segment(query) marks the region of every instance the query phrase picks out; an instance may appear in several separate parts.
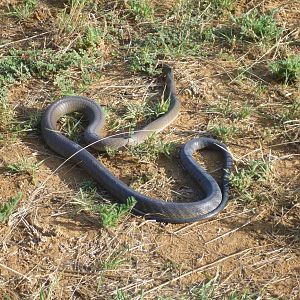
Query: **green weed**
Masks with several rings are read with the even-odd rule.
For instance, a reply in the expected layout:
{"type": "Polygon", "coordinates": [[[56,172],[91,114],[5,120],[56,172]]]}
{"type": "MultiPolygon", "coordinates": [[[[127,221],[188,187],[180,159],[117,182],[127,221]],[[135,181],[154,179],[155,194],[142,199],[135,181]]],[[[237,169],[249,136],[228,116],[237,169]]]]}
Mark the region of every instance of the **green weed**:
{"type": "Polygon", "coordinates": [[[292,122],[296,120],[300,120],[300,103],[298,100],[294,100],[293,102],[284,109],[284,111],[279,114],[277,118],[281,121],[279,122],[285,124],[291,122],[292,122]]]}
{"type": "Polygon", "coordinates": [[[128,3],[128,4],[130,7],[132,15],[134,16],[136,20],[149,19],[151,19],[153,16],[154,11],[150,4],[148,0],[129,0],[128,3]]]}
{"type": "Polygon", "coordinates": [[[236,171],[235,173],[231,172],[229,175],[230,185],[241,193],[245,193],[249,192],[250,187],[256,182],[262,182],[266,181],[271,169],[271,165],[270,161],[260,160],[251,160],[246,163],[244,167],[236,171]]]}
{"type": "Polygon", "coordinates": [[[40,113],[37,113],[30,115],[28,119],[23,122],[22,121],[21,127],[23,132],[40,132],[40,125],[42,117],[42,114],[40,113]]]}
{"type": "Polygon", "coordinates": [[[215,286],[217,285],[218,281],[219,273],[217,272],[214,278],[211,278],[207,281],[200,285],[196,285],[194,286],[190,289],[190,293],[193,299],[197,300],[195,299],[207,300],[214,299],[215,293],[215,286]]]}
{"type": "Polygon", "coordinates": [[[251,39],[255,41],[263,41],[267,42],[278,39],[282,32],[282,29],[278,27],[275,18],[274,20],[275,11],[268,14],[262,14],[257,11],[258,10],[254,10],[249,13],[244,14],[242,17],[238,18],[232,17],[233,20],[236,25],[240,26],[240,33],[243,38],[247,39],[251,39]]]}
{"type": "Polygon", "coordinates": [[[208,282],[204,283],[200,286],[193,286],[190,290],[190,295],[193,297],[188,299],[201,300],[210,300],[214,299],[227,300],[255,300],[260,299],[260,297],[258,293],[247,292],[237,291],[233,291],[228,294],[221,297],[217,296],[215,292],[215,286],[217,286],[218,280],[217,282],[218,277],[218,273],[214,278],[210,279],[208,282]]]}
{"type": "Polygon", "coordinates": [[[162,154],[166,156],[169,156],[175,149],[175,144],[171,142],[172,143],[166,143],[161,140],[157,138],[155,134],[152,134],[146,141],[138,145],[130,146],[128,149],[129,153],[134,157],[142,161],[148,162],[153,161],[160,155],[162,154]]]}
{"type": "Polygon", "coordinates": [[[105,204],[97,205],[96,209],[99,214],[102,221],[103,226],[106,228],[111,228],[116,227],[122,218],[129,214],[130,211],[132,210],[136,203],[136,200],[132,197],[130,197],[126,200],[128,201],[124,204],[105,204]]]}
{"type": "Polygon", "coordinates": [[[168,111],[170,104],[170,98],[165,100],[162,98],[160,102],[156,102],[155,104],[150,103],[146,101],[140,104],[138,103],[129,103],[126,107],[126,111],[123,113],[121,118],[117,118],[116,109],[112,108],[106,109],[106,113],[108,124],[109,129],[113,131],[126,129],[131,132],[136,128],[137,124],[145,119],[149,119],[156,118],[164,114],[168,111]]]}
{"type": "Polygon", "coordinates": [[[22,193],[20,191],[17,196],[10,198],[7,202],[0,205],[0,223],[3,223],[7,221],[9,217],[15,210],[18,204],[22,197],[22,193]]]}
{"type": "Polygon", "coordinates": [[[17,120],[12,116],[8,123],[6,125],[6,129],[11,133],[13,133],[17,135],[17,136],[24,135],[32,133],[39,133],[40,131],[40,125],[42,116],[40,113],[36,113],[31,115],[26,120],[22,121],[17,120]]]}
{"type": "Polygon", "coordinates": [[[128,260],[125,256],[127,253],[129,249],[128,247],[124,247],[126,248],[120,251],[113,252],[104,260],[100,260],[99,264],[100,266],[101,272],[100,270],[100,275],[98,278],[97,291],[100,291],[104,283],[105,277],[105,272],[113,270],[116,270],[124,265],[128,260]]]}
{"type": "Polygon", "coordinates": [[[10,127],[12,122],[13,122],[15,113],[13,109],[10,106],[8,102],[8,91],[6,87],[2,86],[0,81],[0,131],[5,131],[10,127]]]}
{"type": "Polygon", "coordinates": [[[129,127],[135,127],[137,124],[137,122],[146,117],[150,115],[148,107],[146,102],[141,103],[143,104],[131,104],[131,103],[126,107],[126,111],[123,117],[122,118],[123,121],[128,121],[129,123],[130,124],[126,126],[129,127]]]}
{"type": "Polygon", "coordinates": [[[152,116],[153,114],[156,118],[160,116],[165,114],[169,109],[171,101],[171,97],[169,97],[166,99],[165,99],[162,97],[160,102],[156,103],[156,104],[152,110],[149,106],[149,109],[151,113],[152,116]]]}
{"type": "Polygon", "coordinates": [[[93,65],[100,52],[95,52],[91,55],[86,52],[73,50],[66,53],[58,53],[53,50],[49,49],[43,51],[39,50],[25,50],[25,51],[13,49],[8,52],[8,54],[0,59],[0,87],[5,86],[9,86],[17,81],[21,81],[29,78],[33,76],[37,78],[46,79],[53,78],[61,71],[70,68],[78,68],[80,69],[84,66],[89,65],[93,65]]]}
{"type": "Polygon", "coordinates": [[[262,96],[266,93],[267,89],[266,85],[261,84],[257,84],[255,87],[254,91],[256,98],[258,98],[262,96]]]}
{"type": "Polygon", "coordinates": [[[222,101],[219,105],[215,105],[211,106],[207,109],[207,112],[212,113],[217,113],[221,115],[225,118],[230,118],[233,120],[239,120],[244,119],[250,116],[252,112],[252,107],[251,107],[247,104],[246,104],[240,108],[236,108],[232,103],[230,99],[227,99],[227,101],[222,101]]]}
{"type": "Polygon", "coordinates": [[[214,8],[218,10],[219,10],[223,11],[224,9],[227,10],[231,10],[233,7],[236,1],[237,0],[213,0],[211,1],[210,1],[213,7],[214,8]]]}
{"type": "Polygon", "coordinates": [[[275,113],[270,114],[269,112],[263,111],[259,111],[259,113],[267,119],[274,122],[275,123],[282,127],[285,127],[285,125],[289,125],[290,123],[297,122],[300,118],[300,103],[298,99],[294,99],[290,104],[286,105],[281,105],[280,110],[279,110],[275,113]]]}
{"type": "Polygon", "coordinates": [[[69,7],[65,8],[62,12],[57,15],[56,23],[58,28],[58,32],[55,38],[56,42],[60,45],[66,43],[74,44],[75,48],[82,49],[94,48],[100,44],[106,33],[99,28],[105,28],[105,24],[101,24],[102,26],[90,20],[88,12],[85,12],[86,6],[92,2],[88,0],[70,0],[69,3],[69,7]],[[63,36],[63,42],[61,41],[63,36]]]}
{"type": "Polygon", "coordinates": [[[135,205],[137,201],[133,197],[129,197],[126,203],[118,204],[117,203],[111,204],[98,204],[96,201],[99,196],[96,188],[88,189],[80,188],[79,193],[73,199],[72,203],[79,207],[76,211],[76,213],[83,211],[87,211],[99,216],[100,219],[104,228],[112,228],[117,226],[121,219],[128,215],[135,205]]]}
{"type": "Polygon", "coordinates": [[[85,187],[85,186],[81,188],[80,188],[78,193],[77,194],[72,200],[72,204],[76,205],[76,213],[83,211],[91,212],[95,212],[96,199],[100,196],[97,194],[97,190],[95,187],[91,188],[85,187]]]}
{"type": "Polygon", "coordinates": [[[254,300],[261,299],[261,297],[256,293],[250,293],[252,294],[246,293],[241,293],[237,291],[233,291],[224,299],[229,300],[254,300]]]}
{"type": "Polygon", "coordinates": [[[14,49],[11,49],[6,56],[0,58],[0,108],[2,108],[0,114],[7,117],[2,119],[0,125],[6,128],[12,121],[14,114],[7,101],[7,89],[13,84],[19,81],[23,81],[31,77],[53,81],[54,85],[58,86],[61,95],[71,95],[78,91],[84,91],[92,81],[99,76],[96,61],[101,56],[100,52],[96,50],[90,53],[83,50],[76,51],[72,50],[66,53],[58,53],[52,49],[42,50],[27,50],[23,51],[14,49]]]}
{"type": "Polygon", "coordinates": [[[56,277],[55,275],[55,277],[44,283],[43,286],[40,287],[39,296],[39,300],[49,300],[53,299],[54,292],[55,288],[57,285],[59,281],[60,277],[56,277]]]}
{"type": "Polygon", "coordinates": [[[137,103],[131,104],[133,103],[129,103],[126,107],[125,112],[122,112],[122,117],[118,119],[117,113],[118,109],[112,108],[106,108],[106,117],[109,129],[113,131],[120,130],[129,129],[127,130],[131,131],[136,127],[137,123],[150,116],[151,116],[151,113],[148,106],[147,102],[143,102],[142,104],[137,103]]]}
{"type": "Polygon", "coordinates": [[[275,74],[279,79],[284,81],[285,84],[293,83],[300,79],[300,55],[294,56],[293,57],[292,55],[283,60],[278,60],[269,64],[269,67],[273,74],[275,74]]]}
{"type": "Polygon", "coordinates": [[[135,38],[130,56],[130,66],[133,71],[141,71],[146,72],[152,75],[158,73],[156,67],[159,59],[184,57],[193,56],[199,56],[204,44],[213,40],[214,36],[212,28],[204,25],[211,16],[209,10],[198,5],[191,1],[179,1],[177,7],[170,12],[170,17],[173,21],[168,23],[156,22],[151,24],[153,29],[143,38],[135,38]]]}
{"type": "Polygon", "coordinates": [[[220,139],[225,142],[229,140],[228,139],[232,138],[236,136],[238,132],[238,129],[234,126],[236,125],[225,125],[221,124],[219,125],[213,125],[213,126],[209,128],[209,130],[213,136],[220,139]]]}
{"type": "Polygon", "coordinates": [[[6,168],[10,173],[15,174],[28,174],[31,178],[33,182],[35,181],[36,177],[36,172],[40,166],[44,161],[44,160],[41,161],[36,163],[34,162],[33,162],[27,158],[22,158],[21,160],[15,163],[8,164],[7,163],[6,168]]]}
{"type": "Polygon", "coordinates": [[[59,90],[61,95],[64,96],[76,95],[76,93],[74,83],[72,77],[71,79],[69,75],[66,71],[66,73],[62,73],[56,76],[54,81],[54,85],[58,87],[59,90]]]}
{"type": "Polygon", "coordinates": [[[38,5],[38,0],[24,0],[23,3],[17,6],[13,5],[13,6],[9,8],[9,13],[8,13],[10,16],[14,17],[20,21],[24,21],[28,19],[33,13],[36,9],[38,5]]]}

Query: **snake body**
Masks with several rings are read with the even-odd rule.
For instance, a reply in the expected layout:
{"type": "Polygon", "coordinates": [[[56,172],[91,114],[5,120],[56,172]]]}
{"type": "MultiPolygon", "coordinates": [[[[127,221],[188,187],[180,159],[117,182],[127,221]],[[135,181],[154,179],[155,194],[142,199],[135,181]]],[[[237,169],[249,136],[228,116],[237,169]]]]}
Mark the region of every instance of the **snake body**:
{"type": "Polygon", "coordinates": [[[57,126],[58,120],[66,114],[76,111],[82,112],[89,123],[84,133],[85,141],[96,149],[102,151],[107,147],[115,149],[125,146],[138,144],[146,140],[151,134],[162,130],[175,120],[179,112],[180,102],[176,96],[173,72],[169,66],[164,66],[163,70],[166,83],[165,100],[170,99],[169,110],[163,115],[140,130],[130,135],[125,134],[115,137],[102,138],[100,132],[105,123],[104,112],[100,106],[88,98],[79,96],[71,96],[65,97],[55,102],[48,107],[43,115],[41,127],[43,137],[48,146],[57,153],[66,158],[72,157],[72,161],[78,163],[102,186],[119,202],[124,204],[131,195],[138,201],[132,211],[148,218],[163,222],[174,223],[183,223],[196,221],[214,216],[226,206],[228,199],[228,180],[226,173],[232,166],[232,158],[224,144],[211,138],[195,138],[186,143],[180,151],[180,158],[183,166],[207,196],[192,202],[169,202],[148,197],[134,190],[117,178],[85,148],[72,141],[59,132],[57,126]],[[221,151],[224,158],[224,175],[220,186],[194,159],[192,155],[196,151],[205,148],[221,151]]]}

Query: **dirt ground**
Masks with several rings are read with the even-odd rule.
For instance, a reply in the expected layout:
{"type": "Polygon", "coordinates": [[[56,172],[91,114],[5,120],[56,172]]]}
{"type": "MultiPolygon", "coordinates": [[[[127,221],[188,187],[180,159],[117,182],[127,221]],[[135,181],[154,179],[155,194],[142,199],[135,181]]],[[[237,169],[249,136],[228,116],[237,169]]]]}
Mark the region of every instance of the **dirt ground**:
{"type": "MultiPolygon", "coordinates": [[[[169,201],[191,201],[202,193],[182,168],[178,153],[179,147],[193,137],[214,135],[212,128],[216,123],[236,127],[237,131],[224,140],[234,158],[234,170],[236,174],[245,167],[247,161],[261,159],[270,161],[272,166],[266,180],[251,183],[251,200],[245,200],[242,193],[232,187],[227,208],[214,218],[190,224],[163,224],[132,215],[127,216],[116,228],[104,229],[99,219],[92,214],[84,211],[77,213],[73,201],[83,183],[90,179],[84,170],[65,161],[46,146],[38,130],[20,133],[4,129],[0,133],[0,204],[22,192],[22,198],[17,209],[6,222],[0,225],[0,299],[270,299],[300,299],[300,203],[300,117],[296,115],[295,119],[282,125],[277,122],[276,116],[281,115],[296,101],[300,101],[298,84],[284,85],[273,76],[267,67],[266,59],[274,59],[283,46],[296,54],[299,49],[300,2],[295,1],[239,1],[234,13],[240,14],[255,6],[267,11],[277,7],[276,21],[294,34],[296,42],[277,46],[276,50],[257,52],[252,43],[224,46],[221,42],[206,46],[208,54],[195,57],[164,58],[174,69],[178,99],[182,102],[179,118],[158,136],[164,141],[175,143],[176,148],[168,157],[162,156],[150,161],[142,161],[133,157],[125,150],[114,156],[93,152],[117,177],[144,194],[169,201]],[[8,166],[26,158],[32,163],[41,162],[32,175],[29,171],[12,173],[8,166]],[[247,117],[233,120],[225,111],[228,101],[232,111],[237,111],[247,105],[252,109],[247,117]],[[237,80],[237,72],[241,66],[252,70],[247,76],[237,80]]],[[[84,92],[78,93],[116,111],[116,117],[120,118],[129,104],[140,104],[146,99],[160,99],[163,86],[160,76],[130,71],[126,60],[113,55],[114,43],[105,41],[100,73],[84,92]]],[[[68,1],[39,1],[39,7],[29,20],[20,22],[7,14],[8,5],[17,5],[23,1],[4,1],[0,6],[0,58],[6,57],[10,49],[37,49],[50,48],[62,51],[67,48],[53,43],[55,31],[54,20],[68,1]]],[[[51,79],[41,79],[33,76],[24,80],[19,80],[9,87],[8,102],[15,113],[13,122],[21,124],[31,116],[41,114],[47,106],[62,94],[51,79]]],[[[222,159],[215,153],[205,151],[195,156],[216,178],[220,179],[222,159]]],[[[97,184],[98,192],[104,199],[113,200],[101,185],[97,184]]],[[[164,6],[165,10],[176,2],[168,1],[164,6]]],[[[107,2],[108,10],[116,1],[107,2]]]]}

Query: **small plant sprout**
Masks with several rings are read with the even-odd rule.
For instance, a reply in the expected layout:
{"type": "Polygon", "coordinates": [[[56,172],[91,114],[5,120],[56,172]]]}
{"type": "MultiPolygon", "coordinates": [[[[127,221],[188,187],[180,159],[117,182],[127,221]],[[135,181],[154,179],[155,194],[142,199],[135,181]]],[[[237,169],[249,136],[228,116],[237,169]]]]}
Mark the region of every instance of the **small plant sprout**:
{"type": "Polygon", "coordinates": [[[269,67],[273,74],[275,74],[281,81],[282,79],[285,84],[295,83],[298,79],[299,82],[300,76],[300,55],[296,56],[291,56],[286,57],[286,59],[274,61],[269,64],[269,67]]]}
{"type": "Polygon", "coordinates": [[[158,156],[162,154],[166,156],[169,156],[175,149],[175,144],[171,142],[172,143],[167,143],[157,138],[155,134],[153,134],[149,136],[149,137],[146,141],[138,145],[130,146],[128,149],[130,154],[134,157],[135,157],[141,161],[147,162],[155,160],[158,156]]]}
{"type": "Polygon", "coordinates": [[[150,4],[150,1],[146,0],[129,0],[128,3],[129,6],[132,14],[135,16],[136,20],[147,19],[151,19],[153,16],[153,9],[150,4]]]}
{"type": "Polygon", "coordinates": [[[243,168],[236,168],[235,172],[230,172],[229,177],[230,185],[236,190],[237,190],[244,200],[253,200],[252,191],[251,186],[256,182],[265,182],[267,179],[271,169],[271,162],[263,159],[261,160],[250,160],[246,163],[243,168]]]}
{"type": "Polygon", "coordinates": [[[37,7],[38,3],[38,0],[24,0],[22,4],[16,6],[14,5],[10,8],[9,13],[9,15],[16,18],[17,20],[22,21],[26,21],[33,13],[37,7]]]}
{"type": "Polygon", "coordinates": [[[210,128],[209,129],[212,135],[226,142],[227,140],[236,136],[238,132],[238,130],[235,125],[225,125],[221,124],[219,125],[215,125],[210,128]]]}
{"type": "Polygon", "coordinates": [[[19,162],[11,163],[6,165],[6,169],[11,173],[16,174],[28,174],[31,178],[34,183],[36,179],[36,173],[40,166],[43,164],[44,160],[43,160],[39,162],[33,162],[29,159],[27,158],[23,158],[18,161],[19,162]]]}
{"type": "Polygon", "coordinates": [[[165,99],[162,97],[160,102],[155,105],[154,109],[151,109],[151,114],[152,114],[156,117],[158,117],[165,114],[169,109],[171,100],[171,99],[170,95],[167,99],[165,99]]]}
{"type": "Polygon", "coordinates": [[[17,196],[10,198],[7,202],[0,204],[0,223],[3,223],[7,221],[9,217],[15,210],[22,197],[22,193],[20,191],[17,196]]]}
{"type": "Polygon", "coordinates": [[[274,20],[275,11],[268,14],[262,14],[257,11],[258,10],[254,10],[249,13],[244,14],[242,17],[238,18],[233,17],[233,21],[240,27],[241,32],[241,36],[246,39],[252,39],[255,41],[263,41],[267,42],[278,39],[282,32],[282,29],[278,27],[275,18],[274,20]]]}
{"type": "Polygon", "coordinates": [[[120,204],[115,203],[113,204],[97,203],[100,197],[98,193],[96,188],[90,188],[86,189],[84,188],[80,188],[79,193],[73,199],[71,203],[77,205],[76,213],[83,211],[92,212],[90,213],[94,214],[99,217],[101,221],[104,228],[112,228],[116,227],[119,222],[127,215],[128,215],[136,203],[136,201],[133,197],[129,197],[126,203],[120,204]]]}
{"type": "Polygon", "coordinates": [[[99,214],[102,221],[103,226],[106,228],[113,228],[117,226],[117,225],[121,220],[123,218],[127,215],[128,215],[135,205],[136,201],[133,197],[129,197],[126,203],[124,204],[100,204],[96,206],[96,210],[99,214]]]}

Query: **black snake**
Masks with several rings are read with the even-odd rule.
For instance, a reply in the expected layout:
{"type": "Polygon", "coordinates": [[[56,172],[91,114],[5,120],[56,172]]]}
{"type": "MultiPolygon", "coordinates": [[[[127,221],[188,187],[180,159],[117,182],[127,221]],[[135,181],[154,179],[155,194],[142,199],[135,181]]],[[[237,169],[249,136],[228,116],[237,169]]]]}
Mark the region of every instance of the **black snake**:
{"type": "Polygon", "coordinates": [[[169,202],[148,197],[134,190],[117,178],[99,161],[88,151],[59,132],[57,126],[58,120],[66,114],[76,111],[82,112],[89,123],[84,133],[85,140],[94,148],[102,151],[107,147],[115,149],[125,146],[138,144],[146,140],[151,134],[162,130],[175,120],[179,112],[180,102],[176,95],[173,72],[169,66],[164,65],[163,72],[166,81],[165,100],[170,100],[169,108],[167,112],[143,128],[131,134],[122,134],[121,136],[104,138],[100,136],[100,132],[104,125],[105,120],[103,109],[93,101],[85,97],[77,96],[71,96],[65,97],[55,102],[48,107],[43,115],[41,127],[44,140],[52,150],[66,158],[72,157],[72,161],[78,163],[103,187],[112,194],[115,200],[124,204],[131,195],[138,201],[133,209],[135,213],[143,215],[148,218],[163,222],[178,223],[192,222],[212,217],[225,208],[228,200],[228,178],[227,173],[230,169],[232,164],[232,158],[225,145],[217,140],[205,137],[192,139],[183,146],[180,152],[180,158],[183,165],[186,170],[204,192],[207,197],[190,202],[169,202]],[[217,150],[223,154],[224,160],[223,168],[224,172],[221,185],[199,165],[192,156],[195,151],[203,148],[217,150]]]}

